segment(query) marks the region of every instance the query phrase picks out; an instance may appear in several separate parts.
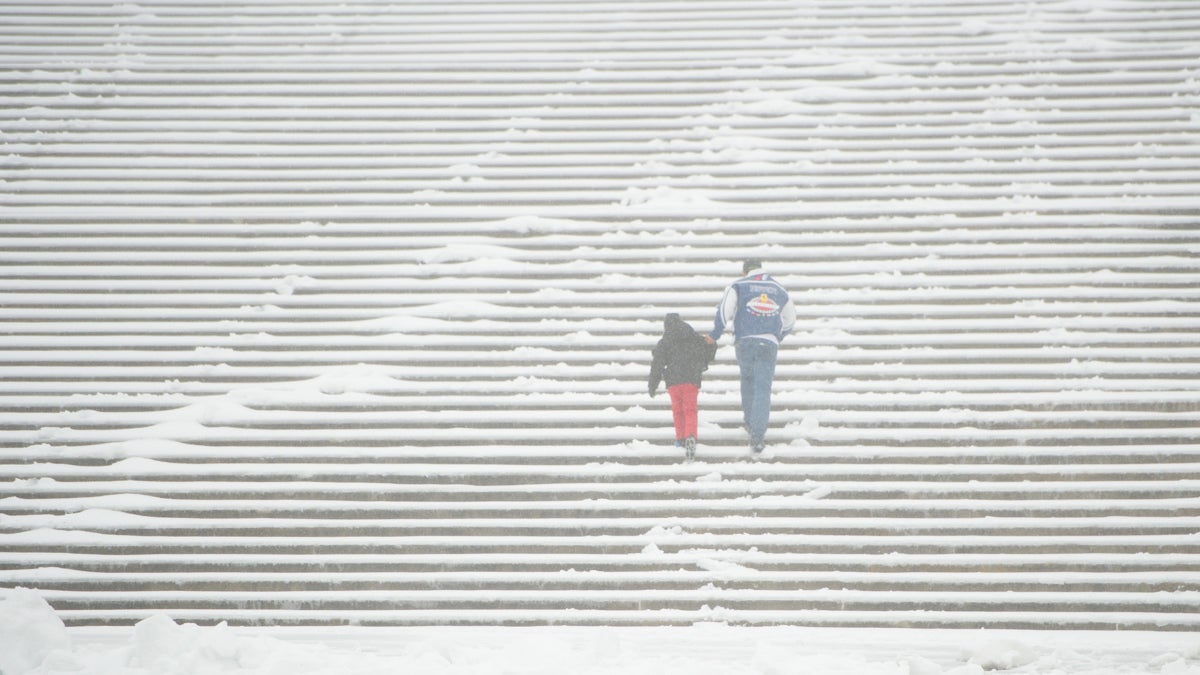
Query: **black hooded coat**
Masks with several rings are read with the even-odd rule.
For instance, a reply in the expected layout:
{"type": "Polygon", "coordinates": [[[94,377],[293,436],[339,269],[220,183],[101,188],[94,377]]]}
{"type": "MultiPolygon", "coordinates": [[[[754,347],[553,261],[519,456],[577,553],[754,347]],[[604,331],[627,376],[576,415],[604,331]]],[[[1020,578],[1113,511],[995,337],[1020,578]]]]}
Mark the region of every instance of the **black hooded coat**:
{"type": "Polygon", "coordinates": [[[717,344],[710,344],[677,314],[668,314],[664,322],[664,334],[652,351],[652,361],[648,384],[648,389],[652,394],[656,389],[663,380],[668,388],[676,384],[689,383],[700,386],[702,375],[715,356],[717,344]]]}

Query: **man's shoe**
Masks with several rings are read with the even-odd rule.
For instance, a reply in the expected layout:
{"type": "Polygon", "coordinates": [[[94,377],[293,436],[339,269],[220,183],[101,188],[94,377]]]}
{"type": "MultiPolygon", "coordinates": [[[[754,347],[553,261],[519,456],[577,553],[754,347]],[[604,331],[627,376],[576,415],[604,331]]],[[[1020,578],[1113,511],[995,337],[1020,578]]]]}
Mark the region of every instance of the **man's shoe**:
{"type": "Polygon", "coordinates": [[[754,455],[761,455],[765,448],[765,443],[761,440],[757,440],[751,442],[751,450],[754,455]]]}
{"type": "Polygon", "coordinates": [[[696,437],[689,437],[684,440],[685,455],[687,460],[690,461],[694,459],[696,450],[696,437]]]}

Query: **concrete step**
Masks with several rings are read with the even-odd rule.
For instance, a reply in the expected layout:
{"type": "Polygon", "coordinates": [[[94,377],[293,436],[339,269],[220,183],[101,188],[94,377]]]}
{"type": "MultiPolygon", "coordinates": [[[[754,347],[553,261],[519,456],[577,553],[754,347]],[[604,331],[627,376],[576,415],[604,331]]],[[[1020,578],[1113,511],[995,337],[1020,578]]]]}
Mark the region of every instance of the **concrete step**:
{"type": "MultiPolygon", "coordinates": [[[[986,611],[1136,613],[1189,614],[1193,610],[1194,594],[1187,592],[1166,593],[1030,592],[944,592],[939,602],[926,601],[917,591],[878,592],[845,590],[786,591],[708,588],[703,589],[638,591],[542,591],[528,594],[518,591],[490,591],[488,597],[468,591],[307,591],[259,593],[165,591],[144,593],[139,607],[144,611],[205,610],[211,613],[232,609],[281,610],[303,607],[299,612],[312,613],[316,621],[326,620],[322,612],[433,609],[451,610],[526,609],[648,611],[667,609],[697,610],[706,604],[716,604],[728,610],[787,611],[822,609],[877,611],[902,609],[922,600],[925,610],[986,611]]],[[[85,609],[93,611],[129,609],[122,592],[94,591],[83,594],[47,590],[43,594],[63,612],[85,609]]]]}
{"type": "MultiPolygon", "coordinates": [[[[427,610],[359,612],[330,610],[304,615],[288,611],[250,610],[172,610],[170,614],[185,622],[211,624],[222,622],[241,626],[418,626],[441,625],[476,626],[520,626],[561,625],[569,619],[570,625],[589,626],[685,626],[714,621],[747,626],[802,625],[818,627],[873,627],[930,628],[1044,630],[1047,618],[1060,630],[1141,630],[1145,631],[1194,630],[1193,624],[1177,614],[1139,613],[1052,612],[923,610],[852,611],[848,610],[746,611],[734,612],[725,608],[703,606],[696,611],[662,609],[657,611],[575,610],[564,616],[564,612],[553,610],[427,610]]],[[[151,616],[150,612],[135,609],[98,611],[84,610],[64,610],[57,613],[70,625],[85,626],[116,626],[129,625],[151,616]]]]}
{"type": "MultiPolygon", "coordinates": [[[[415,540],[408,542],[401,537],[368,541],[350,536],[316,537],[279,537],[277,541],[254,536],[184,536],[90,533],[85,537],[72,537],[75,543],[24,543],[31,538],[3,535],[8,552],[44,555],[90,554],[112,556],[179,555],[215,554],[219,555],[294,556],[322,558],[327,556],[414,555],[443,560],[450,566],[458,556],[554,557],[635,555],[643,552],[651,541],[645,537],[607,535],[599,540],[562,537],[512,539],[507,541],[500,538],[448,538],[438,542],[415,540]]],[[[1141,536],[1122,534],[1065,535],[1061,532],[1044,535],[1007,534],[927,535],[902,534],[842,536],[822,534],[751,537],[722,536],[710,534],[674,537],[676,543],[656,542],[658,549],[669,556],[707,546],[752,548],[764,554],[783,555],[799,551],[824,555],[865,554],[885,560],[893,554],[961,554],[1066,556],[1099,553],[1113,555],[1159,557],[1200,555],[1200,544],[1189,534],[1158,534],[1141,536]]]]}
{"type": "Polygon", "coordinates": [[[1196,581],[1182,579],[1180,573],[1160,572],[1072,573],[1054,577],[1053,581],[1037,580],[1048,573],[983,574],[970,572],[960,575],[922,570],[869,574],[749,572],[741,579],[729,579],[729,575],[702,571],[576,571],[561,569],[530,570],[522,573],[508,570],[497,572],[476,571],[456,573],[416,571],[403,575],[365,572],[325,574],[325,579],[302,580],[300,573],[278,573],[275,580],[263,576],[261,570],[239,570],[226,576],[182,571],[174,581],[165,573],[142,572],[124,575],[91,571],[75,575],[78,579],[57,579],[46,573],[36,578],[0,571],[7,584],[34,585],[41,589],[84,598],[91,592],[123,592],[131,596],[144,592],[186,591],[194,593],[213,591],[272,594],[311,591],[505,592],[574,591],[610,591],[695,590],[710,586],[727,589],[785,591],[813,591],[832,588],[849,591],[966,592],[1030,592],[1047,591],[1082,593],[1101,587],[1113,593],[1190,593],[1198,590],[1196,581]]]}
{"type": "Polygon", "coordinates": [[[131,553],[127,554],[42,552],[6,552],[0,555],[0,567],[9,579],[27,579],[38,575],[43,580],[93,574],[111,575],[119,580],[124,575],[147,575],[152,579],[168,574],[244,580],[263,578],[316,577],[327,583],[368,579],[440,577],[465,578],[475,575],[541,575],[548,580],[558,573],[670,574],[684,570],[703,570],[729,578],[742,571],[804,575],[893,575],[900,579],[926,573],[970,575],[1011,575],[1048,581],[1102,574],[1129,579],[1191,577],[1196,567],[1196,554],[1096,553],[894,553],[882,558],[870,552],[822,553],[783,552],[775,553],[753,550],[696,548],[678,551],[623,554],[565,554],[543,553],[505,554],[488,553],[455,555],[367,553],[312,556],[301,554],[242,552],[131,553]]]}

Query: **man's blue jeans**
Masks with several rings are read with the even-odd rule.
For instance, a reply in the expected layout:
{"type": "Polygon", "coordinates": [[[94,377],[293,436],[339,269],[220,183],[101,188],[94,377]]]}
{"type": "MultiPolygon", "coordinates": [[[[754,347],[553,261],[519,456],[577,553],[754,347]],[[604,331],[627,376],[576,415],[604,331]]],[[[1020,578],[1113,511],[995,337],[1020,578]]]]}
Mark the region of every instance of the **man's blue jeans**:
{"type": "Polygon", "coordinates": [[[750,434],[752,444],[757,445],[762,443],[768,427],[771,401],[771,393],[779,345],[769,340],[754,338],[746,338],[737,341],[735,345],[736,355],[740,371],[742,405],[744,422],[750,434]]]}

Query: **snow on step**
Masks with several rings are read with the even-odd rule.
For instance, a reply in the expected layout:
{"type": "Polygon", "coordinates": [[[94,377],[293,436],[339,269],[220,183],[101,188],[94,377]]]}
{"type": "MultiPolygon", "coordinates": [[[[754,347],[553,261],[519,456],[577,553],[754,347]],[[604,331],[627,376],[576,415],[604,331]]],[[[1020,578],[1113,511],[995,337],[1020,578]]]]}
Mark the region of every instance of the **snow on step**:
{"type": "Polygon", "coordinates": [[[160,611],[182,620],[246,623],[738,623],[1195,629],[1200,595],[1200,200],[1199,10],[1182,1],[863,1],[850,6],[797,0],[418,4],[276,0],[238,5],[166,0],[125,3],[0,2],[0,563],[0,585],[36,587],[71,624],[128,623],[160,611]],[[669,310],[707,330],[717,296],[748,255],[762,257],[796,297],[800,323],[780,354],[771,441],[764,461],[749,462],[741,433],[736,364],[725,346],[704,384],[699,460],[686,465],[671,446],[668,402],[645,396],[648,353],[669,310]]]}

